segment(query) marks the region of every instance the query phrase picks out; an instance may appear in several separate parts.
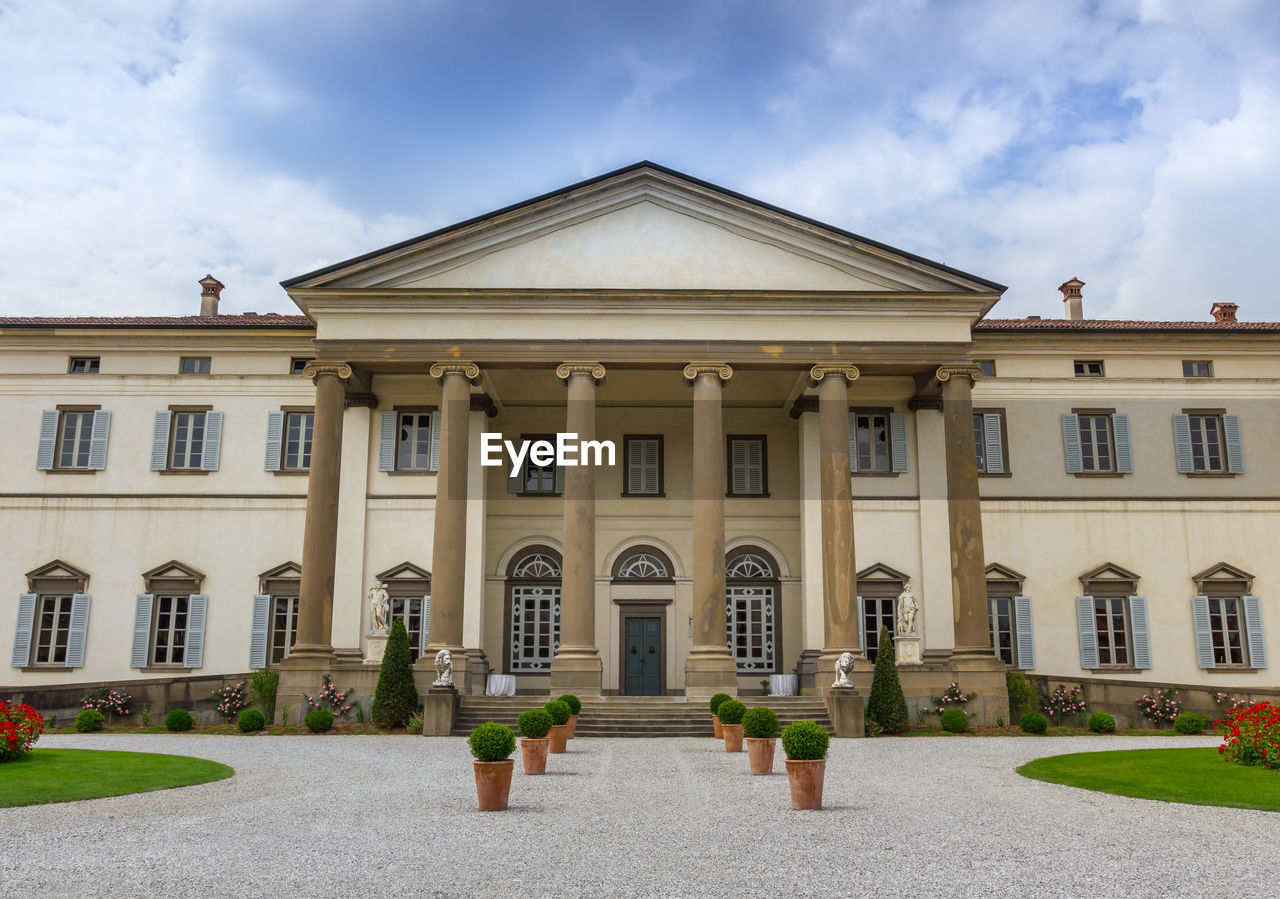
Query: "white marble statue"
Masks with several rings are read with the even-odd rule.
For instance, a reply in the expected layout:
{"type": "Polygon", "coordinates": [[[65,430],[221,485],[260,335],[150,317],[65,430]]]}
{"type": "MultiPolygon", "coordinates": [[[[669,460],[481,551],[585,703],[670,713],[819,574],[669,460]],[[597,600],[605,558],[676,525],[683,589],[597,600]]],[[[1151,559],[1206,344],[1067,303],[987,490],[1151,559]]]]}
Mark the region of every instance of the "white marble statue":
{"type": "Polygon", "coordinates": [[[835,665],[836,677],[833,687],[852,687],[853,685],[848,676],[854,670],[854,655],[849,652],[844,652],[839,657],[835,665]]]}
{"type": "Polygon", "coordinates": [[[435,668],[437,676],[432,686],[441,687],[449,687],[453,686],[453,681],[452,676],[453,666],[451,654],[449,650],[445,649],[438,652],[435,657],[435,668]]]}
{"type": "Polygon", "coordinates": [[[384,635],[388,633],[388,620],[390,605],[387,584],[383,582],[376,582],[369,590],[367,594],[369,601],[371,628],[370,635],[384,635]]]}
{"type": "Polygon", "coordinates": [[[919,608],[908,583],[897,598],[897,615],[896,634],[901,635],[914,635],[916,631],[916,619],[919,608]]]}

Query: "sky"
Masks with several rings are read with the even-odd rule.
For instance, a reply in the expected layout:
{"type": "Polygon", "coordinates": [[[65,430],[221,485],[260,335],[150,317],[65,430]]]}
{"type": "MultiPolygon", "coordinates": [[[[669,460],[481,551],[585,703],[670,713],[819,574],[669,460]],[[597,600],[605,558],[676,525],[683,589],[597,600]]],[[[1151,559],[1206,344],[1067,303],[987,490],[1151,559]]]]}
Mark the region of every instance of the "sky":
{"type": "Polygon", "coordinates": [[[1237,302],[1242,320],[1280,320],[1280,299],[1269,267],[1280,237],[1280,3],[1269,0],[1053,0],[1021,3],[908,0],[650,0],[640,3],[575,0],[219,0],[215,2],[0,0],[0,315],[190,314],[198,309],[198,280],[209,271],[225,283],[222,311],[296,311],[279,281],[645,159],[1010,286],[992,316],[1063,316],[1059,283],[1081,278],[1087,317],[1205,320],[1215,299],[1237,302]]]}

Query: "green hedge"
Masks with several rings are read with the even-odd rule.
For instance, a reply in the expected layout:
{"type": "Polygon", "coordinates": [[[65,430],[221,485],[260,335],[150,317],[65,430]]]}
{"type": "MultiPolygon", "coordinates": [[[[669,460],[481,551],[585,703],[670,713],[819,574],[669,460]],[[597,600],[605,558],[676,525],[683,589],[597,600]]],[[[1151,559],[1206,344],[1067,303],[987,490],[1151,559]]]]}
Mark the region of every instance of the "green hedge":
{"type": "Polygon", "coordinates": [[[102,730],[105,725],[105,717],[100,710],[90,708],[86,708],[77,714],[75,721],[75,727],[78,732],[83,733],[88,733],[102,730]]]}
{"type": "Polygon", "coordinates": [[[943,730],[953,733],[964,733],[968,728],[970,723],[970,719],[964,711],[958,708],[954,708],[943,712],[940,718],[940,725],[943,730]]]}
{"type": "Polygon", "coordinates": [[[1209,727],[1209,720],[1205,715],[1192,711],[1183,711],[1176,716],[1173,723],[1175,731],[1180,734],[1192,735],[1201,733],[1209,727]]]}
{"type": "Polygon", "coordinates": [[[166,715],[164,722],[165,726],[169,731],[178,732],[182,732],[189,731],[195,723],[194,718],[189,711],[179,708],[170,710],[166,715]]]}
{"type": "Polygon", "coordinates": [[[1044,734],[1048,726],[1048,720],[1044,715],[1038,712],[1028,712],[1022,716],[1019,723],[1022,731],[1031,734],[1044,734]]]}
{"type": "Polygon", "coordinates": [[[334,721],[334,717],[331,712],[325,709],[313,709],[306,714],[304,721],[305,726],[313,733],[323,733],[331,729],[334,721]]]}
{"type": "Polygon", "coordinates": [[[1088,727],[1090,731],[1100,734],[1107,733],[1113,733],[1116,729],[1116,722],[1114,716],[1108,713],[1099,711],[1092,714],[1088,720],[1088,727]]]}
{"type": "Polygon", "coordinates": [[[265,717],[261,711],[255,708],[247,708],[242,711],[239,716],[237,722],[238,729],[243,733],[255,733],[264,729],[266,725],[266,721],[265,717]]]}

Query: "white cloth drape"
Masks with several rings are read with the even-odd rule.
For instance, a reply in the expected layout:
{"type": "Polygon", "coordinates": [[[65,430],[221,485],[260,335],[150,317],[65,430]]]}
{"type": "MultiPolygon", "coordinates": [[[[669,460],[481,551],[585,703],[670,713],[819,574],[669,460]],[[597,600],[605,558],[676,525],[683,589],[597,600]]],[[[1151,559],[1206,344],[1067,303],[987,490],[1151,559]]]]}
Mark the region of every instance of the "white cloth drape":
{"type": "Polygon", "coordinates": [[[797,695],[798,689],[798,676],[793,674],[776,675],[770,675],[770,695],[775,696],[793,696],[797,695]]]}
{"type": "Polygon", "coordinates": [[[485,693],[489,696],[515,696],[516,679],[514,675],[491,674],[487,676],[485,693]]]}

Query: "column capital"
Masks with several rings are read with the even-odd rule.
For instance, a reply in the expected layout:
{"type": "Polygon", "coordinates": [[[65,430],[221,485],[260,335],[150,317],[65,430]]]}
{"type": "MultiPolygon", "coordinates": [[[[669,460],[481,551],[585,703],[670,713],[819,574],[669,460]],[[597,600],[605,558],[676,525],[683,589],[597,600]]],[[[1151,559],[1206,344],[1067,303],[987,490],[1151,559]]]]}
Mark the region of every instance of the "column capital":
{"type": "Polygon", "coordinates": [[[316,362],[317,361],[307,362],[302,375],[316,383],[321,375],[333,375],[344,381],[349,380],[353,374],[352,367],[346,363],[316,362]]]}
{"type": "Polygon", "coordinates": [[[945,382],[949,380],[954,376],[960,376],[967,377],[971,383],[975,383],[983,377],[983,373],[978,365],[971,363],[959,363],[940,366],[936,371],[935,376],[938,381],[945,382]]]}
{"type": "Polygon", "coordinates": [[[856,366],[841,364],[817,364],[812,367],[809,373],[810,381],[816,384],[829,375],[842,377],[850,383],[860,378],[860,371],[856,366]]]}
{"type": "Polygon", "coordinates": [[[587,374],[598,385],[604,380],[606,373],[605,367],[601,362],[583,361],[567,361],[558,365],[556,369],[556,377],[565,383],[573,374],[587,374]]]}
{"type": "Polygon", "coordinates": [[[459,374],[473,384],[479,384],[480,370],[476,363],[461,361],[435,362],[429,369],[429,375],[442,384],[448,374],[459,374]]]}
{"type": "Polygon", "coordinates": [[[722,382],[729,380],[733,374],[731,366],[725,362],[700,361],[702,362],[689,362],[683,369],[683,375],[686,381],[691,382],[701,375],[706,374],[715,374],[722,382]]]}

